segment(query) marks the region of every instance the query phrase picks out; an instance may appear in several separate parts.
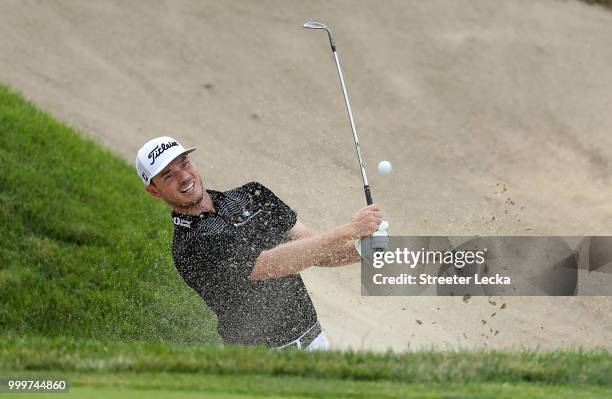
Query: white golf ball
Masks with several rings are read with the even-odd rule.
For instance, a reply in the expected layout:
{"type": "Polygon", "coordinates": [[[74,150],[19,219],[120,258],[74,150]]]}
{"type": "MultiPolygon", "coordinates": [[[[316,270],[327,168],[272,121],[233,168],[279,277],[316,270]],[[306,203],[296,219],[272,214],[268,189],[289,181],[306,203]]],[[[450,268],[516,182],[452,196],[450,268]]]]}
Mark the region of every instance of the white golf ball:
{"type": "Polygon", "coordinates": [[[392,166],[390,162],[385,160],[383,161],[381,161],[378,165],[378,170],[380,174],[385,175],[391,172],[392,170],[392,166]]]}

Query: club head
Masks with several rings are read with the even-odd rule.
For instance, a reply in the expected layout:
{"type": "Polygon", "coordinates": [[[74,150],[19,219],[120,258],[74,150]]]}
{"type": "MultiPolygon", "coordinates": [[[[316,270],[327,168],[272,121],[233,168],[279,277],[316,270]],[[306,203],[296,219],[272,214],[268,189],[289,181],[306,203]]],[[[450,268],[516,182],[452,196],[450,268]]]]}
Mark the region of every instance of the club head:
{"type": "Polygon", "coordinates": [[[305,28],[312,29],[326,29],[327,31],[328,27],[326,25],[320,22],[310,21],[309,21],[303,24],[304,29],[305,28]]]}
{"type": "Polygon", "coordinates": [[[305,23],[304,22],[303,27],[309,29],[322,29],[326,31],[328,35],[331,47],[334,52],[336,51],[335,42],[332,35],[331,29],[326,25],[320,22],[313,21],[309,21],[305,23]]]}

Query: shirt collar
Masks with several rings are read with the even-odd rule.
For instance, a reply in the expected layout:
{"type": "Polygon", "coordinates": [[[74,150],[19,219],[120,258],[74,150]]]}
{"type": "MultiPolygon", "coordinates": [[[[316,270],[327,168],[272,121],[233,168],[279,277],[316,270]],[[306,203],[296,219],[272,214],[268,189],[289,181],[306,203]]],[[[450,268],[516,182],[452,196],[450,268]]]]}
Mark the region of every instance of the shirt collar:
{"type": "Polygon", "coordinates": [[[215,209],[214,211],[202,212],[197,215],[190,215],[184,214],[174,211],[173,210],[172,215],[173,223],[177,226],[181,226],[190,228],[192,223],[197,220],[207,218],[217,213],[225,199],[225,194],[219,191],[208,189],[206,191],[210,196],[213,203],[215,209]]]}

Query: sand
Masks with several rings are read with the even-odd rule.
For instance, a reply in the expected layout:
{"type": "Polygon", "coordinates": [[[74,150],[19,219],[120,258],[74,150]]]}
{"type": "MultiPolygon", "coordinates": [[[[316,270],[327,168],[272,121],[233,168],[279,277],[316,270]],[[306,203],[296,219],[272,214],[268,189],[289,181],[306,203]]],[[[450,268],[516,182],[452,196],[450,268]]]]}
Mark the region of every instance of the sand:
{"type": "MultiPolygon", "coordinates": [[[[501,234],[612,235],[612,45],[612,11],[575,1],[420,1],[354,2],[245,1],[228,3],[209,1],[6,1],[0,2],[0,81],[13,87],[42,108],[125,157],[131,163],[139,146],[151,137],[168,134],[200,149],[194,155],[207,186],[223,190],[255,179],[263,182],[295,209],[306,226],[322,231],[347,222],[364,201],[352,140],[336,73],[325,34],[300,28],[304,21],[318,18],[334,28],[374,198],[383,207],[394,235],[470,235],[501,234]],[[380,176],[374,167],[383,159],[391,161],[395,170],[388,176],[380,176]]],[[[612,348],[612,301],[607,297],[513,297],[497,298],[401,297],[361,297],[358,265],[337,269],[312,268],[302,274],[334,347],[378,350],[416,348],[561,348],[573,346],[612,348]]],[[[589,273],[580,288],[588,294],[590,282],[611,282],[609,274],[589,273]]],[[[169,216],[163,228],[172,228],[169,216]]]]}

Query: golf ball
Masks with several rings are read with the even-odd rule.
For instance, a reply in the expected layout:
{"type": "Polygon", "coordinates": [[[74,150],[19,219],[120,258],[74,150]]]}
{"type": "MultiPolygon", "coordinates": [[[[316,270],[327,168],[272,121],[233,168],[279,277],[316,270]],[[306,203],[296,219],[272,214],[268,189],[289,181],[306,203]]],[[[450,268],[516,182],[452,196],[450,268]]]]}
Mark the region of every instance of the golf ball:
{"type": "Polygon", "coordinates": [[[385,175],[391,172],[392,168],[392,166],[390,162],[385,160],[383,161],[381,161],[378,165],[378,170],[380,174],[385,175]]]}

